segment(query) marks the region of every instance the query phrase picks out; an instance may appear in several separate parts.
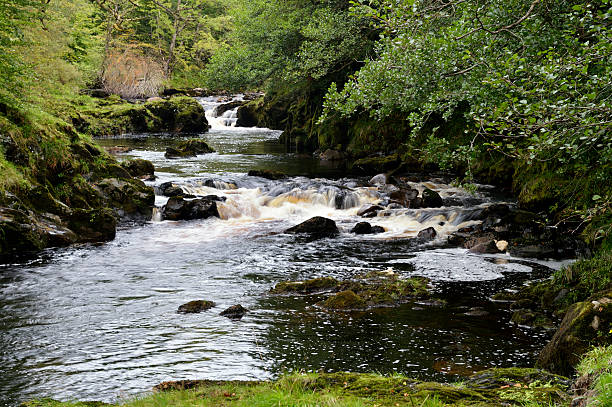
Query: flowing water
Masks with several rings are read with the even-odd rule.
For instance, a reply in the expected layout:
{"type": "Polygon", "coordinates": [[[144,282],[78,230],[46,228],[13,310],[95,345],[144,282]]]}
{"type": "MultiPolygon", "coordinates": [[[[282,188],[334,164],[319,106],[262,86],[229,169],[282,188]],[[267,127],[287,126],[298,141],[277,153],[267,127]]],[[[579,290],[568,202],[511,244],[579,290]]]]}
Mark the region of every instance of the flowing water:
{"type": "MultiPolygon", "coordinates": [[[[157,178],[151,185],[173,180],[191,195],[220,195],[228,198],[218,206],[222,218],[182,222],[154,221],[144,225],[120,229],[114,242],[49,251],[27,264],[4,265],[0,270],[0,404],[13,405],[30,398],[47,396],[65,400],[75,399],[116,400],[146,391],[161,381],[192,378],[257,380],[270,378],[293,369],[325,371],[399,372],[418,378],[447,381],[490,366],[527,366],[550,334],[509,324],[510,315],[505,306],[488,300],[493,293],[549,275],[554,264],[525,261],[503,256],[482,256],[443,246],[444,237],[456,229],[476,223],[475,215],[496,199],[490,188],[483,187],[474,196],[449,184],[447,179],[413,179],[413,187],[437,189],[447,206],[437,209],[388,209],[369,222],[386,228],[381,235],[355,236],[348,232],[360,220],[355,213],[363,203],[386,203],[386,192],[369,185],[366,180],[341,178],[343,170],[312,158],[285,153],[276,142],[280,132],[235,127],[235,109],[216,117],[216,99],[201,98],[213,127],[203,138],[218,152],[189,159],[165,160],[164,150],[178,139],[144,134],[100,141],[104,146],[127,145],[134,149],[124,156],[144,158],[155,162],[157,178]],[[266,293],[279,281],[328,276],[345,279],[364,271],[391,269],[403,276],[421,275],[431,278],[438,297],[448,304],[421,302],[363,312],[330,314],[312,306],[320,297],[273,297],[266,293]],[[287,228],[316,215],[334,218],[342,232],[338,238],[310,241],[281,233],[287,228]],[[218,305],[202,314],[176,314],[177,306],[194,299],[209,299],[218,305]],[[279,170],[292,176],[277,182],[245,175],[253,168],[279,170]],[[235,321],[219,316],[219,312],[238,302],[250,310],[242,320],[235,321]],[[419,244],[410,238],[431,225],[441,237],[433,243],[419,244]]],[[[156,204],[161,207],[167,199],[158,195],[156,204]]]]}

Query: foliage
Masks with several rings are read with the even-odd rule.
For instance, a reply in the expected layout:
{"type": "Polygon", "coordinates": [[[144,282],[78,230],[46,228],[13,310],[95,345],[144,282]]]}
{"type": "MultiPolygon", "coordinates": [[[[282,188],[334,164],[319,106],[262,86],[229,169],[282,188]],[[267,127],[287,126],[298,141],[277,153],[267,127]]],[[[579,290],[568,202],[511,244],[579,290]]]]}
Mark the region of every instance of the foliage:
{"type": "Polygon", "coordinates": [[[596,391],[595,399],[588,406],[609,406],[612,402],[612,345],[602,347],[595,347],[583,356],[581,361],[577,368],[580,375],[589,375],[595,378],[590,388],[596,391]]]}
{"type": "Polygon", "coordinates": [[[303,80],[316,80],[340,70],[364,55],[369,43],[366,37],[368,30],[362,19],[348,14],[346,1],[337,0],[315,1],[284,1],[247,0],[236,3],[230,12],[235,27],[228,38],[228,45],[213,55],[209,64],[206,68],[207,85],[212,88],[238,89],[258,88],[278,82],[293,83],[303,80]]]}
{"type": "Polygon", "coordinates": [[[414,127],[413,138],[423,131],[430,113],[436,111],[448,119],[461,103],[468,102],[466,133],[458,147],[471,149],[477,144],[506,157],[527,162],[547,162],[563,175],[583,174],[604,179],[608,176],[612,158],[612,87],[612,43],[610,35],[611,11],[609,0],[598,1],[498,0],[489,1],[477,0],[391,0],[354,2],[353,14],[368,17],[383,32],[376,46],[376,57],[367,62],[343,88],[331,86],[326,99],[324,118],[337,113],[348,117],[364,109],[380,120],[396,111],[403,111],[414,127]]]}

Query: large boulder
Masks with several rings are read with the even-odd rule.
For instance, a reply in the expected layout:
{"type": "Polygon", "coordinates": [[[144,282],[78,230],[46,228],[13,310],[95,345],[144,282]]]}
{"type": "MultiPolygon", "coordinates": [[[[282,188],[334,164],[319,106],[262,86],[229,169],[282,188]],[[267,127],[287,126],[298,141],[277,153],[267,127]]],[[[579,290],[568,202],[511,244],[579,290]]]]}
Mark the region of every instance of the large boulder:
{"type": "Polygon", "coordinates": [[[333,237],[339,234],[339,231],[334,221],[330,219],[317,216],[319,217],[314,217],[300,224],[286,230],[285,233],[296,234],[306,234],[314,238],[333,237]]]}
{"type": "Polygon", "coordinates": [[[144,104],[145,109],[155,117],[155,125],[153,130],[166,131],[173,133],[203,133],[207,131],[209,127],[203,107],[194,99],[190,97],[174,97],[169,99],[152,101],[144,104]]]}
{"type": "Polygon", "coordinates": [[[389,196],[392,201],[393,202],[408,208],[417,208],[421,207],[422,199],[418,195],[418,190],[409,187],[407,188],[400,188],[399,190],[392,192],[389,196]]]}
{"type": "Polygon", "coordinates": [[[422,207],[427,208],[437,208],[443,206],[443,200],[439,193],[430,189],[425,189],[422,193],[422,207]]]}
{"type": "Polygon", "coordinates": [[[612,326],[612,289],[592,296],[586,301],[573,304],[566,313],[559,328],[551,340],[540,353],[535,367],[545,369],[555,373],[568,376],[572,375],[581,355],[594,345],[607,345],[611,343],[610,334],[612,326]]]}
{"type": "Polygon", "coordinates": [[[217,202],[223,200],[223,198],[212,196],[190,200],[185,199],[181,196],[177,196],[175,197],[171,197],[163,208],[163,218],[166,220],[174,220],[172,221],[182,220],[205,219],[211,217],[220,217],[217,206],[217,202]]]}
{"type": "Polygon", "coordinates": [[[155,194],[153,188],[146,185],[140,180],[130,178],[126,179],[108,178],[95,183],[93,187],[98,194],[105,206],[113,209],[117,217],[123,221],[149,221],[152,217],[153,208],[155,201],[155,194]]]}
{"type": "Polygon", "coordinates": [[[101,242],[113,240],[115,238],[116,230],[117,220],[113,212],[107,208],[101,209],[74,209],[68,221],[69,228],[77,234],[79,242],[101,242]]]}
{"type": "Polygon", "coordinates": [[[77,241],[78,237],[73,231],[65,227],[58,217],[50,214],[46,217],[38,215],[31,211],[9,208],[0,208],[0,235],[3,237],[0,240],[0,255],[17,254],[21,254],[40,250],[46,247],[58,246],[66,246],[77,241]]]}
{"type": "Polygon", "coordinates": [[[154,175],[155,169],[153,163],[147,160],[141,159],[135,159],[122,162],[121,165],[132,177],[138,177],[136,178],[145,177],[149,177],[154,175]]]}

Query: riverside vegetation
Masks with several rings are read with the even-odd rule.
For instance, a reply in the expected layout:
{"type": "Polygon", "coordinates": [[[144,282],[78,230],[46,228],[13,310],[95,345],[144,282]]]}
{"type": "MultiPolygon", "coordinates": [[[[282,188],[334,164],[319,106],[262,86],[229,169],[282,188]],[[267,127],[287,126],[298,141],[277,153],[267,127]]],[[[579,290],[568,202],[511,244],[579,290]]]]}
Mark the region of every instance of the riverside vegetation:
{"type": "MultiPolygon", "coordinates": [[[[367,175],[444,170],[457,174],[457,183],[469,187],[474,182],[488,182],[516,196],[520,209],[536,215],[527,221],[539,225],[535,240],[570,235],[584,242],[583,259],[516,293],[500,293],[494,298],[510,302],[517,323],[555,326],[555,318],[563,319],[555,336],[540,355],[536,366],[564,376],[582,375],[574,385],[578,405],[609,405],[612,277],[612,80],[611,1],[492,0],[267,1],[161,0],[17,0],[0,5],[0,253],[6,261],[46,248],[113,239],[117,224],[151,220],[155,193],[140,178],[153,176],[151,168],[143,172],[133,163],[119,163],[96,143],[94,137],[131,133],[201,134],[208,130],[203,108],[191,97],[222,91],[264,91],[264,95],[240,103],[238,124],[284,130],[281,139],[288,149],[317,154],[323,159],[342,161],[351,173],[367,175]]],[[[189,390],[176,389],[187,383],[167,384],[173,390],[131,401],[127,405],[416,405],[560,405],[569,403],[570,381],[541,370],[499,370],[481,372],[463,383],[448,385],[412,381],[408,378],[350,374],[291,374],[271,383],[203,382],[189,390]]],[[[423,282],[386,281],[382,298],[376,290],[357,282],[327,281],[326,290],[350,296],[359,309],[424,294],[423,282]]],[[[28,405],[54,406],[60,403],[42,400],[28,405]]],[[[288,283],[277,292],[296,287],[288,283]]]]}

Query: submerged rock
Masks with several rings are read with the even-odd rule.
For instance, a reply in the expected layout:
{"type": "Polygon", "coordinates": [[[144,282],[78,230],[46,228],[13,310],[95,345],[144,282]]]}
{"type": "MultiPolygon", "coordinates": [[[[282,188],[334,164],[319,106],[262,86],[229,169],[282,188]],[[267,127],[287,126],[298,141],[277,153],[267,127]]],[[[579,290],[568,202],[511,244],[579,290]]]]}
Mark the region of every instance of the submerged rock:
{"type": "Polygon", "coordinates": [[[429,294],[428,287],[429,280],[419,277],[404,279],[399,278],[396,273],[385,271],[380,272],[372,272],[361,275],[355,280],[340,281],[330,277],[326,277],[303,281],[278,283],[269,293],[274,294],[297,294],[304,295],[331,292],[333,296],[316,304],[322,308],[334,310],[354,310],[397,305],[410,299],[423,298],[429,294]]]}
{"type": "Polygon", "coordinates": [[[319,303],[318,305],[324,308],[332,310],[358,310],[365,309],[367,304],[365,300],[351,290],[347,290],[338,293],[319,303]]]}
{"type": "Polygon", "coordinates": [[[178,311],[176,312],[183,313],[199,313],[210,309],[214,307],[215,303],[211,301],[203,300],[194,300],[196,301],[191,301],[182,305],[178,307],[178,311]]]}
{"type": "Polygon", "coordinates": [[[283,173],[277,171],[269,170],[263,169],[265,170],[250,170],[247,175],[252,176],[259,177],[271,180],[278,180],[282,179],[287,178],[287,175],[283,173]]]}
{"type": "Polygon", "coordinates": [[[196,157],[197,155],[204,154],[213,153],[214,151],[205,141],[198,139],[192,139],[181,142],[176,148],[170,147],[166,149],[165,157],[169,159],[177,158],[181,158],[196,157]]]}
{"type": "Polygon", "coordinates": [[[277,284],[271,291],[272,294],[311,294],[321,292],[335,288],[340,284],[340,281],[330,277],[323,277],[303,281],[289,282],[282,282],[277,284]]]}
{"type": "Polygon", "coordinates": [[[383,227],[379,226],[372,226],[370,223],[366,222],[360,222],[355,225],[351,231],[351,233],[363,235],[364,234],[373,234],[384,233],[385,229],[383,227]]]}
{"type": "Polygon", "coordinates": [[[249,311],[241,305],[237,304],[228,308],[220,313],[221,316],[224,316],[231,319],[240,319],[249,311]]]}
{"type": "Polygon", "coordinates": [[[212,196],[190,200],[186,200],[181,196],[171,197],[163,208],[162,212],[164,220],[184,220],[205,219],[211,217],[220,217],[217,206],[217,202],[223,200],[224,198],[212,196]]]}
{"type": "Polygon", "coordinates": [[[327,218],[316,216],[300,224],[286,230],[285,233],[296,234],[306,234],[314,238],[333,237],[339,234],[339,231],[334,221],[327,218]]]}

